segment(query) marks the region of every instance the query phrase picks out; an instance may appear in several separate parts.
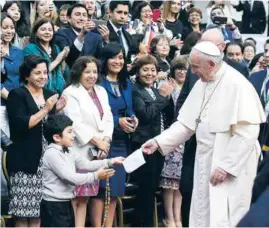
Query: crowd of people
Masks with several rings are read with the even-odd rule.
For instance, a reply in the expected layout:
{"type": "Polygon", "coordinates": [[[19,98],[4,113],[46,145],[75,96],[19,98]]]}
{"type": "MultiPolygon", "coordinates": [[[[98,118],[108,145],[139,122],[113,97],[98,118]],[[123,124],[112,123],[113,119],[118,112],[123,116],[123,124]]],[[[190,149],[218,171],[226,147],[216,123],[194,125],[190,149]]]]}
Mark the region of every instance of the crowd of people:
{"type": "MultiPolygon", "coordinates": [[[[0,57],[1,65],[1,132],[11,138],[12,144],[7,147],[6,167],[9,175],[7,180],[1,175],[1,193],[9,198],[8,213],[13,219],[15,227],[85,227],[86,216],[92,227],[112,227],[117,205],[117,197],[124,196],[127,184],[131,183],[137,186],[132,225],[138,227],[153,227],[155,192],[161,189],[164,212],[163,225],[167,227],[210,226],[236,226],[248,211],[251,205],[257,203],[269,184],[268,180],[269,124],[269,39],[264,38],[264,53],[256,53],[256,40],[250,37],[243,41],[241,32],[264,34],[267,20],[262,1],[239,1],[239,5],[228,5],[226,1],[209,1],[206,13],[196,7],[192,1],[183,0],[155,1],[140,1],[113,0],[107,1],[85,0],[65,3],[57,1],[41,0],[28,2],[8,1],[1,7],[0,57]],[[134,151],[142,148],[146,163],[128,176],[122,164],[125,158],[134,151]],[[229,6],[243,12],[242,22],[235,21],[229,10],[229,6]],[[202,24],[203,12],[208,14],[208,24],[202,24]]],[[[241,223],[247,226],[254,221],[247,218],[241,223]]]]}

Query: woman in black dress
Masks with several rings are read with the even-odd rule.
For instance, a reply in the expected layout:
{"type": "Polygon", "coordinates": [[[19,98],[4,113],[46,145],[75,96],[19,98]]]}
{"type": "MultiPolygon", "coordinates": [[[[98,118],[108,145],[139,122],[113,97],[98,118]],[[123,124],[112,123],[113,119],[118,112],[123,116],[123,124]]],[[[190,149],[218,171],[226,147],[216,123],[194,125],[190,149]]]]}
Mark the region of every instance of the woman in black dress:
{"type": "MultiPolygon", "coordinates": [[[[173,86],[168,82],[163,83],[159,90],[153,87],[153,83],[157,75],[157,60],[152,56],[143,56],[138,59],[135,66],[137,78],[132,90],[133,98],[133,109],[139,121],[139,125],[135,132],[132,135],[132,147],[133,151],[141,147],[141,145],[149,139],[158,135],[159,134],[172,123],[173,115],[173,108],[172,101],[169,97],[173,90],[173,86]]],[[[160,175],[164,161],[164,157],[160,154],[156,153],[149,156],[144,154],[144,156],[146,163],[133,173],[131,177],[133,179],[137,182],[138,188],[135,205],[135,209],[132,226],[137,227],[153,227],[153,221],[154,199],[159,182],[160,175]]]]}
{"type": "Polygon", "coordinates": [[[15,226],[32,227],[39,227],[40,223],[39,217],[40,215],[40,204],[42,196],[42,172],[41,168],[42,162],[42,156],[46,142],[43,136],[43,122],[47,115],[61,110],[66,105],[66,100],[62,96],[58,101],[58,95],[53,95],[53,93],[43,88],[47,82],[48,76],[48,63],[41,57],[33,55],[26,57],[20,68],[20,74],[21,80],[25,82],[24,86],[11,90],[7,100],[7,109],[10,127],[10,134],[13,144],[8,148],[7,157],[7,167],[10,177],[10,197],[9,214],[16,218],[15,222],[15,226]]]}

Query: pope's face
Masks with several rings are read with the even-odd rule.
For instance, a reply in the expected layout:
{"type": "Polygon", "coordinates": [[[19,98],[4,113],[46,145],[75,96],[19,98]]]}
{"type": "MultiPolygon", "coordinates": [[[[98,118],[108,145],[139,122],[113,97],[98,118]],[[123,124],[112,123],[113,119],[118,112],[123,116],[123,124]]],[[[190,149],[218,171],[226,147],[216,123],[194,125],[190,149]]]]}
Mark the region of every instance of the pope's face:
{"type": "Polygon", "coordinates": [[[212,75],[213,69],[214,71],[215,64],[214,62],[204,59],[203,58],[198,52],[195,52],[191,55],[190,60],[190,64],[192,73],[194,73],[198,75],[202,82],[207,82],[211,80],[212,80],[214,75],[212,75]]]}

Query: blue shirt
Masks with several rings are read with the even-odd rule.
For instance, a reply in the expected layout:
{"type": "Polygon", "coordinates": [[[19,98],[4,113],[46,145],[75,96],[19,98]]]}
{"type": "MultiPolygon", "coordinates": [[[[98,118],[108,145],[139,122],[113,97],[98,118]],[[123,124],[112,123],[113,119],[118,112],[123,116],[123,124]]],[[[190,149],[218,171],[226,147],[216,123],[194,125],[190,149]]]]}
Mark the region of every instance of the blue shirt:
{"type": "MultiPolygon", "coordinates": [[[[20,65],[23,61],[24,57],[23,51],[20,49],[16,47],[12,46],[10,46],[9,53],[11,55],[6,55],[4,58],[4,68],[3,70],[1,65],[1,72],[5,71],[7,76],[6,81],[3,83],[1,83],[1,90],[4,88],[9,91],[20,86],[19,75],[19,69],[20,65]]],[[[5,106],[6,104],[6,100],[1,98],[1,106],[5,106]]]]}

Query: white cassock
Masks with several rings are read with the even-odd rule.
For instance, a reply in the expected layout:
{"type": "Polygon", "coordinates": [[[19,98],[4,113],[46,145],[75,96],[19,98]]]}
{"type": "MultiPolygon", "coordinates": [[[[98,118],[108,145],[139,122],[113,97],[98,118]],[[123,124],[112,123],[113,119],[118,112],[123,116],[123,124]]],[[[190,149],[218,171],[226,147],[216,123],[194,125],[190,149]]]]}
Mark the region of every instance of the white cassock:
{"type": "Polygon", "coordinates": [[[189,139],[196,131],[197,145],[194,173],[194,181],[190,215],[190,227],[217,227],[221,226],[230,227],[235,226],[248,210],[250,205],[252,188],[256,173],[259,155],[261,151],[257,140],[259,132],[259,124],[265,121],[264,112],[258,96],[252,85],[237,71],[224,62],[216,75],[216,80],[211,82],[206,83],[199,80],[195,85],[185,102],[179,113],[178,120],[171,127],[155,138],[159,144],[161,153],[165,155],[174,149],[175,147],[189,139]],[[221,184],[213,187],[210,183],[211,172],[218,167],[232,175],[221,184]],[[196,121],[201,113],[201,121],[196,130],[196,121]]]}

